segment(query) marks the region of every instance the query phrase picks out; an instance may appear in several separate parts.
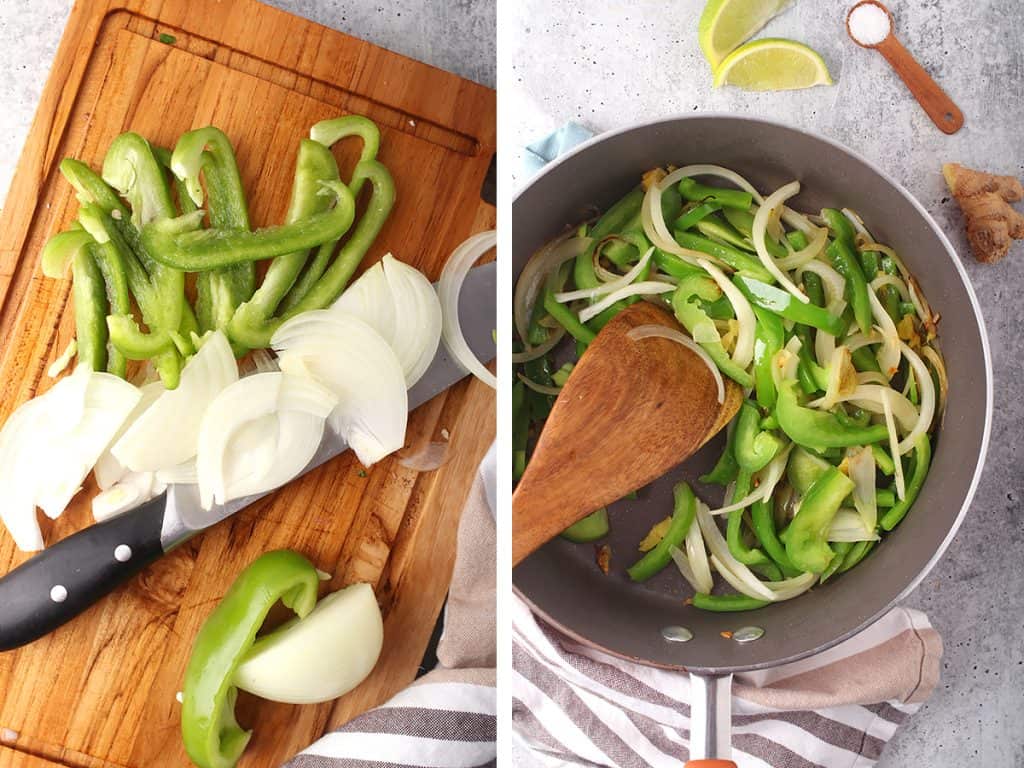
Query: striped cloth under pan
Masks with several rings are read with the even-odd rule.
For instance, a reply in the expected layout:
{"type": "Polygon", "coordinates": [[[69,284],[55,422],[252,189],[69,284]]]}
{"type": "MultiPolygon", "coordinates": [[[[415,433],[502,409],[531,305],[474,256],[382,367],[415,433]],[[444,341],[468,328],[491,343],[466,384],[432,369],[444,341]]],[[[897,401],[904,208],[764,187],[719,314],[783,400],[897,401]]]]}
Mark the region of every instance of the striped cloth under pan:
{"type": "MultiPolygon", "coordinates": [[[[862,633],[825,653],[774,669],[741,675],[733,681],[733,758],[741,768],[867,768],[875,763],[900,724],[916,710],[937,685],[942,648],[941,639],[922,612],[897,607],[862,633]]],[[[689,683],[687,675],[626,662],[569,640],[536,619],[518,598],[513,608],[513,725],[517,768],[537,766],[601,766],[678,768],[688,755],[689,723],[689,683]]]]}

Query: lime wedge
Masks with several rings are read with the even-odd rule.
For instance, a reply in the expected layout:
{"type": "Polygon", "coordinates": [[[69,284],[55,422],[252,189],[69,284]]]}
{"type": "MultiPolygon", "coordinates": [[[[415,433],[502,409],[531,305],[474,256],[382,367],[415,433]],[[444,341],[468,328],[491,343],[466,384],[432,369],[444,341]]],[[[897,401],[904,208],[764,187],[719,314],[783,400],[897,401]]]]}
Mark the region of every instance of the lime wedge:
{"type": "Polygon", "coordinates": [[[825,62],[817,52],[805,45],[791,40],[772,38],[767,38],[749,42],[732,52],[715,71],[713,86],[732,85],[751,91],[771,91],[800,89],[820,85],[831,85],[832,81],[825,62]]]}
{"type": "Polygon", "coordinates": [[[714,71],[726,56],[761,29],[768,21],[787,7],[791,0],[708,0],[699,22],[698,33],[699,44],[714,71]]]}

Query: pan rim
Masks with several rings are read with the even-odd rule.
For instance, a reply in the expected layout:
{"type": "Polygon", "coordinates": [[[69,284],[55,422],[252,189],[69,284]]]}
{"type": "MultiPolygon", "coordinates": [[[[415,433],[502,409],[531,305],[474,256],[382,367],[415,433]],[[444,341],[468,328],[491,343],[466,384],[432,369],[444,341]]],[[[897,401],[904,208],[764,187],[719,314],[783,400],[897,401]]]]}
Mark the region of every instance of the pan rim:
{"type": "Polygon", "coordinates": [[[976,494],[985,465],[989,445],[993,412],[994,378],[989,340],[983,314],[975,290],[955,248],[929,211],[898,181],[872,161],[828,136],[765,118],[718,112],[705,112],[661,117],[598,134],[548,164],[531,178],[513,197],[513,223],[516,202],[541,179],[564,163],[600,143],[630,132],[641,131],[663,124],[676,124],[697,120],[728,120],[781,128],[827,144],[866,166],[903,197],[917,212],[936,235],[968,296],[981,341],[985,379],[985,408],[981,443],[975,468],[962,504],[945,537],[929,559],[895,597],[854,627],[815,647],[777,659],[754,664],[713,667],[668,664],[629,655],[604,646],[565,626],[535,604],[515,584],[513,568],[513,592],[529,606],[532,612],[554,628],[582,644],[621,659],[651,667],[706,674],[730,674],[771,668],[798,661],[828,650],[862,632],[904,600],[932,570],[946,551],[959,530],[976,494]]]}

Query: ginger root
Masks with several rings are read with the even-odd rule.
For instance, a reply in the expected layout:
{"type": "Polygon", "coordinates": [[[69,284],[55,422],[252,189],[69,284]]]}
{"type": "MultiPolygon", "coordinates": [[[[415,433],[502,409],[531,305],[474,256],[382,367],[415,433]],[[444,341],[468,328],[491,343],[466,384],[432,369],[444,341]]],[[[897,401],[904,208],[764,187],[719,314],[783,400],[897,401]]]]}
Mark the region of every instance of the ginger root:
{"type": "Polygon", "coordinates": [[[1011,176],[1000,176],[970,169],[955,163],[946,163],[942,168],[948,187],[962,209],[965,219],[967,237],[977,260],[986,263],[993,263],[1002,259],[1008,252],[1014,239],[1024,239],[1024,216],[1012,208],[1009,203],[1020,201],[1024,196],[1024,190],[1019,180],[1011,176]]]}

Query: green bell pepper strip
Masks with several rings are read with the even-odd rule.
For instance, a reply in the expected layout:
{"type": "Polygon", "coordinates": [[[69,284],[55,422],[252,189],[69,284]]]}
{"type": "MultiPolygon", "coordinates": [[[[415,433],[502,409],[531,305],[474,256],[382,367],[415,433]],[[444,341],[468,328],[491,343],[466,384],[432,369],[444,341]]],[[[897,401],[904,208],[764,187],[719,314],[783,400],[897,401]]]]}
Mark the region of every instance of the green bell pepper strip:
{"type": "Polygon", "coordinates": [[[673,223],[673,229],[680,231],[686,231],[697,225],[702,220],[722,209],[721,204],[714,202],[708,202],[696,205],[685,211],[673,223]]]}
{"type": "Polygon", "coordinates": [[[708,484],[727,485],[737,479],[739,471],[739,466],[734,454],[735,428],[728,430],[726,445],[715,466],[710,472],[698,478],[701,483],[708,484]]]}
{"type": "Polygon", "coordinates": [[[877,443],[871,446],[875,462],[879,470],[886,476],[893,476],[895,472],[895,464],[893,459],[882,445],[877,443]]]}
{"type": "Polygon", "coordinates": [[[851,353],[852,362],[857,372],[868,372],[866,371],[880,372],[880,367],[875,356],[871,351],[869,347],[861,347],[851,353]]]}
{"type": "Polygon", "coordinates": [[[251,731],[244,731],[235,720],[234,706],[238,691],[231,682],[244,656],[252,645],[270,609],[279,600],[301,619],[311,612],[317,601],[318,576],[315,567],[304,557],[294,551],[278,550],[263,554],[242,572],[204,623],[195,639],[185,674],[181,716],[182,737],[189,757],[198,768],[232,768],[239,760],[251,736],[251,731]]]}
{"type": "Polygon", "coordinates": [[[575,364],[571,362],[567,362],[552,374],[552,379],[555,385],[559,387],[563,387],[574,369],[575,364]]]}
{"type": "Polygon", "coordinates": [[[705,202],[709,201],[717,203],[727,208],[734,208],[740,210],[748,210],[754,201],[751,194],[742,190],[719,188],[703,185],[691,178],[687,177],[680,180],[677,186],[680,193],[684,199],[694,202],[705,202]]]}
{"type": "Polygon", "coordinates": [[[781,581],[784,577],[783,573],[776,563],[770,561],[760,563],[756,563],[749,566],[751,570],[766,580],[771,581],[781,581]]]}
{"type": "Polygon", "coordinates": [[[61,279],[65,277],[77,253],[94,241],[89,233],[81,229],[72,229],[58,233],[47,241],[43,248],[40,261],[43,274],[47,277],[55,279],[61,279]]]}
{"type": "Polygon", "coordinates": [[[579,342],[589,345],[596,337],[596,333],[587,326],[579,321],[577,315],[570,310],[567,306],[556,301],[550,292],[545,292],[543,306],[550,316],[566,329],[569,334],[579,342]]]}
{"type": "Polygon", "coordinates": [[[753,610],[767,606],[770,602],[754,598],[741,594],[733,594],[713,595],[702,593],[695,593],[691,600],[691,604],[696,608],[707,611],[716,612],[737,612],[753,610]]]}
{"type": "Polygon", "coordinates": [[[810,488],[804,496],[797,513],[780,537],[785,544],[787,554],[795,567],[804,571],[820,574],[827,569],[834,554],[827,541],[828,530],[844,499],[853,491],[854,483],[834,467],[830,467],[810,488]]]}
{"type": "Polygon", "coordinates": [[[807,394],[812,394],[818,391],[826,392],[828,385],[828,371],[820,366],[814,358],[814,343],[810,329],[806,326],[796,325],[793,330],[793,335],[799,338],[802,343],[798,354],[799,364],[798,372],[801,385],[807,394]]]}
{"type": "Polygon", "coordinates": [[[106,212],[119,211],[123,221],[127,222],[130,212],[111,187],[101,177],[86,164],[74,158],[66,158],[60,164],[59,168],[61,172],[76,191],[78,200],[81,204],[94,203],[98,205],[106,212]]]}
{"type": "MultiPolygon", "coordinates": [[[[555,401],[555,396],[538,392],[529,388],[526,397],[530,418],[534,423],[543,424],[549,416],[555,401]]],[[[524,364],[524,372],[525,376],[538,384],[546,386],[553,386],[552,375],[553,371],[551,362],[547,355],[543,355],[524,364]]]]}
{"type": "MultiPolygon", "coordinates": [[[[746,250],[755,251],[752,241],[752,235],[754,215],[750,210],[740,210],[732,208],[723,208],[722,213],[726,220],[747,242],[746,250]]],[[[788,256],[788,252],[786,248],[772,237],[766,234],[765,243],[770,255],[776,258],[782,258],[788,256]]],[[[791,242],[797,250],[807,245],[806,240],[801,247],[792,242],[792,238],[790,237],[791,242]]],[[[798,231],[789,235],[797,234],[804,235],[798,231]]]]}
{"type": "Polygon", "coordinates": [[[874,547],[877,542],[873,541],[865,541],[857,542],[850,550],[845,557],[839,569],[839,573],[844,573],[858,564],[874,547]]]}
{"type": "MultiPolygon", "coordinates": [[[[620,267],[636,262],[650,246],[644,231],[639,208],[620,228],[604,238],[614,237],[603,246],[602,255],[620,267]]],[[[669,188],[662,191],[660,203],[664,222],[670,222],[677,218],[682,211],[683,203],[679,192],[674,188],[669,188]]]]}
{"type": "Polygon", "coordinates": [[[866,251],[858,251],[859,260],[866,279],[870,282],[876,278],[880,268],[878,254],[874,252],[866,251]]]}
{"type": "Polygon", "coordinates": [[[918,436],[914,444],[914,464],[912,472],[905,488],[905,497],[889,509],[879,520],[879,526],[886,531],[891,531],[900,523],[916,500],[922,488],[930,467],[931,457],[931,444],[929,435],[925,432],[918,436]]]}
{"type": "Polygon", "coordinates": [[[141,242],[159,263],[176,270],[199,271],[224,268],[236,264],[271,258],[305,248],[309,248],[344,233],[351,226],[355,212],[354,201],[348,187],[338,182],[324,183],[324,188],[335,195],[337,202],[332,209],[293,223],[250,232],[242,230],[199,229],[204,211],[198,211],[176,218],[159,220],[146,225],[141,234],[141,242]]]}
{"type": "MultiPolygon", "coordinates": [[[[311,131],[311,140],[316,142],[327,148],[347,137],[356,136],[362,140],[362,146],[359,162],[375,161],[379,149],[380,137],[379,130],[373,122],[363,116],[351,115],[323,121],[314,125],[311,131]]],[[[318,282],[328,268],[339,240],[333,240],[319,245],[315,254],[282,301],[280,308],[282,312],[287,312],[302,301],[318,282]]],[[[349,184],[353,197],[357,198],[368,176],[355,173],[349,184]]]]}
{"type": "Polygon", "coordinates": [[[875,493],[876,505],[880,508],[890,508],[895,506],[897,500],[895,492],[890,489],[877,489],[875,493]]]}
{"type": "Polygon", "coordinates": [[[900,308],[900,295],[897,289],[891,285],[883,285],[879,291],[879,296],[880,302],[888,315],[892,318],[893,322],[898,324],[901,319],[900,308]]]}
{"type": "Polygon", "coordinates": [[[766,282],[773,279],[771,275],[764,267],[759,260],[751,255],[725,244],[721,244],[707,238],[687,232],[675,231],[674,238],[680,246],[705,253],[726,264],[738,273],[766,282]]]}
{"type": "Polygon", "coordinates": [[[779,567],[786,577],[794,577],[800,575],[800,571],[793,565],[785,551],[785,547],[778,537],[771,502],[762,498],[751,506],[751,521],[754,532],[763,550],[779,567]]]}
{"type": "MultiPolygon", "coordinates": [[[[124,358],[136,360],[152,359],[165,388],[172,389],[177,387],[184,361],[182,355],[174,348],[171,333],[179,329],[183,318],[191,316],[191,312],[185,313],[182,304],[187,304],[184,297],[183,274],[176,273],[182,280],[180,294],[176,279],[168,279],[162,284],[151,278],[122,233],[127,229],[130,236],[135,234],[134,227],[121,228],[119,222],[97,204],[89,203],[79,209],[79,221],[95,240],[99,261],[115,273],[121,272],[128,289],[135,297],[144,321],[151,331],[144,334],[138,327],[126,297],[119,297],[117,304],[120,309],[114,307],[106,322],[112,347],[124,358]],[[172,329],[165,324],[170,302],[176,296],[178,316],[174,321],[179,325],[172,329]]],[[[163,273],[164,278],[174,278],[169,270],[163,273]]],[[[121,276],[114,274],[113,279],[120,282],[121,276]]]]}
{"type": "MultiPolygon", "coordinates": [[[[722,295],[721,287],[711,278],[694,275],[680,280],[672,296],[672,307],[676,317],[692,336],[697,325],[712,323],[707,314],[695,300],[710,302],[718,300],[722,295]]],[[[721,372],[744,387],[751,387],[754,382],[753,377],[745,370],[736,365],[726,351],[719,340],[709,342],[700,342],[700,346],[706,351],[721,372]]]]}
{"type": "Polygon", "coordinates": [[[316,283],[302,299],[280,315],[285,320],[307,310],[327,307],[338,298],[386,222],[394,205],[395,189],[393,180],[386,167],[376,160],[359,162],[353,171],[352,184],[363,178],[372,184],[372,193],[366,209],[347,240],[339,250],[333,261],[316,283]]]}
{"type": "Polygon", "coordinates": [[[824,208],[822,214],[835,237],[826,250],[826,254],[834,267],[846,280],[846,295],[854,314],[858,326],[863,333],[870,333],[872,326],[872,315],[867,282],[861,265],[856,256],[856,247],[854,241],[855,234],[852,224],[840,210],[824,208]]]}
{"type": "Polygon", "coordinates": [[[804,407],[799,404],[795,381],[789,380],[781,383],[779,387],[778,400],[775,412],[781,428],[789,438],[798,444],[815,448],[836,448],[852,446],[868,445],[888,439],[888,430],[881,424],[859,427],[843,426],[834,414],[804,407]]]}
{"type": "MultiPolygon", "coordinates": [[[[106,248],[95,244],[92,249],[93,254],[104,281],[110,317],[126,317],[132,314],[131,297],[123,262],[119,251],[114,248],[106,248]]],[[[111,342],[107,351],[107,372],[123,378],[127,375],[127,357],[111,342]]],[[[107,334],[109,338],[109,328],[107,334]]]]}
{"type": "Polygon", "coordinates": [[[815,306],[824,307],[826,304],[823,283],[819,274],[808,271],[803,274],[802,280],[805,292],[810,300],[815,306]]]}
{"type": "Polygon", "coordinates": [[[673,490],[674,504],[673,513],[668,531],[659,543],[634,564],[627,569],[628,576],[637,583],[646,581],[664,569],[671,561],[671,550],[681,545],[694,521],[696,512],[696,498],[688,484],[682,482],[675,485],[673,490]]]}
{"type": "Polygon", "coordinates": [[[564,538],[575,543],[587,543],[596,541],[606,536],[610,529],[608,515],[606,508],[601,508],[583,518],[564,530],[560,535],[564,538]]]}
{"type": "Polygon", "coordinates": [[[821,574],[819,578],[819,584],[823,584],[833,575],[840,570],[845,558],[853,547],[853,542],[834,542],[829,545],[834,554],[828,566],[821,574]]]}
{"type": "Polygon", "coordinates": [[[72,260],[74,317],[75,317],[78,362],[94,371],[104,371],[107,364],[107,330],[105,321],[107,313],[107,301],[104,281],[94,255],[94,247],[88,244],[78,250],[72,260]]]}
{"type": "Polygon", "coordinates": [[[515,381],[512,388],[512,419],[513,479],[517,481],[523,474],[526,469],[529,428],[529,413],[525,403],[526,388],[522,381],[515,381]]]}
{"type": "MultiPolygon", "coordinates": [[[[187,132],[180,137],[171,158],[171,171],[184,185],[190,200],[197,207],[207,204],[211,228],[222,231],[250,231],[250,222],[245,193],[233,148],[227,136],[215,127],[210,126],[187,132]],[[205,195],[201,179],[205,181],[205,195]]],[[[239,305],[251,297],[255,288],[255,266],[251,261],[220,269],[201,271],[196,278],[198,322],[201,332],[225,328],[239,305]]],[[[237,348],[236,353],[244,352],[244,348],[237,348]]]]}
{"type": "Polygon", "coordinates": [[[652,260],[661,271],[675,278],[682,279],[695,275],[700,276],[706,276],[707,273],[700,267],[690,264],[684,261],[677,256],[656,248],[652,256],[652,260]]]}
{"type": "Polygon", "coordinates": [[[886,274],[896,276],[900,276],[900,271],[898,266],[893,258],[887,255],[881,257],[880,262],[881,270],[886,274]]]}
{"type": "Polygon", "coordinates": [[[733,281],[751,303],[761,308],[775,313],[798,324],[809,325],[836,336],[841,336],[846,327],[842,319],[822,308],[809,303],[802,302],[783,289],[740,274],[733,276],[733,281]]]}
{"type": "Polygon", "coordinates": [[[809,489],[831,466],[828,462],[797,445],[790,453],[787,464],[786,473],[787,479],[795,491],[801,495],[805,494],[809,489]]]}
{"type": "MultiPolygon", "coordinates": [[[[328,149],[343,139],[355,136],[362,140],[359,162],[376,160],[380,145],[380,132],[378,127],[372,120],[360,115],[347,115],[318,122],[310,129],[310,139],[328,149]]],[[[368,177],[354,175],[349,185],[354,197],[357,197],[368,177]]]]}
{"type": "MultiPolygon", "coordinates": [[[[726,539],[730,553],[739,561],[749,566],[763,566],[772,562],[760,549],[748,547],[742,539],[745,509],[734,509],[728,515],[726,539]]],[[[738,475],[731,503],[735,504],[747,496],[751,490],[751,473],[745,469],[741,469],[738,475]]]]}
{"type": "Polygon", "coordinates": [[[734,454],[741,469],[749,473],[755,473],[762,469],[777,455],[783,444],[779,438],[770,432],[760,430],[760,414],[756,405],[745,399],[740,407],[734,430],[734,454]]]}
{"type": "MultiPolygon", "coordinates": [[[[238,343],[255,349],[268,347],[277,324],[271,322],[271,318],[300,275],[309,255],[309,250],[300,250],[272,259],[262,283],[249,300],[239,306],[228,324],[228,335],[238,343]]],[[[340,175],[335,158],[328,148],[316,141],[304,139],[299,146],[290,202],[284,221],[288,225],[330,209],[331,197],[319,194],[322,182],[340,182],[340,175]]]]}
{"type": "Polygon", "coordinates": [[[717,216],[709,216],[701,221],[696,225],[699,232],[704,236],[714,241],[719,242],[746,252],[756,253],[754,246],[725,221],[717,216]]]}
{"type": "Polygon", "coordinates": [[[783,348],[785,341],[785,332],[782,319],[777,315],[754,305],[752,308],[756,318],[753,365],[756,399],[761,407],[769,410],[774,409],[777,396],[772,369],[772,362],[776,354],[783,348]]]}

